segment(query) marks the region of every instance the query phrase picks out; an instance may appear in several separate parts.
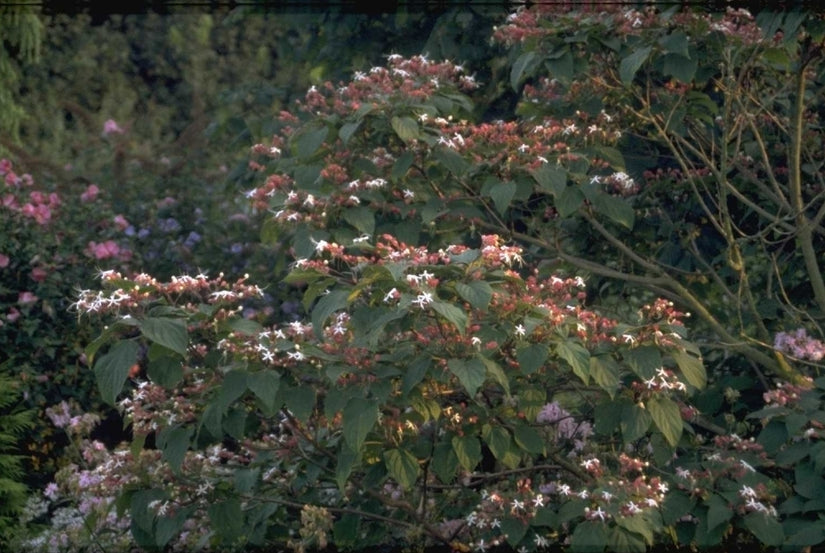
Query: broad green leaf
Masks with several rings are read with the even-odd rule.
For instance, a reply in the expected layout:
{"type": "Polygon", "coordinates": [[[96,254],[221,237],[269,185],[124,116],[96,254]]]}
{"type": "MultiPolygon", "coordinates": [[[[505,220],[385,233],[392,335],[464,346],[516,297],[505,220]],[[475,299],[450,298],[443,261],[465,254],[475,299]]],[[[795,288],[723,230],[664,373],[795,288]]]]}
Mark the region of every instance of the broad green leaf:
{"type": "Polygon", "coordinates": [[[569,82],[573,78],[575,62],[573,55],[568,46],[560,55],[557,54],[553,57],[545,60],[545,65],[548,74],[554,78],[565,82],[569,82]]]}
{"type": "Polygon", "coordinates": [[[514,426],[513,431],[515,442],[520,447],[527,452],[533,454],[542,454],[545,452],[544,441],[536,430],[532,427],[521,424],[514,426]]]}
{"type": "Polygon", "coordinates": [[[522,390],[519,394],[519,408],[525,415],[526,420],[531,422],[536,420],[538,414],[547,402],[546,393],[544,389],[533,387],[522,390]]]}
{"type": "Polygon", "coordinates": [[[472,472],[481,460],[482,456],[481,445],[477,437],[473,436],[454,436],[451,441],[452,447],[460,465],[466,470],[472,472]]]}
{"type": "Polygon", "coordinates": [[[468,283],[460,282],[456,283],[456,290],[460,296],[470,304],[474,309],[486,310],[492,298],[493,290],[488,282],[481,280],[474,280],[468,283]]]}
{"type": "Polygon", "coordinates": [[[499,182],[493,185],[489,191],[490,198],[492,199],[496,209],[500,215],[504,216],[511,202],[516,191],[516,185],[511,182],[499,182]]]}
{"type": "Polygon", "coordinates": [[[633,229],[635,217],[635,213],[633,208],[626,199],[617,197],[604,193],[598,193],[593,198],[593,207],[597,212],[602,214],[612,221],[623,226],[629,230],[633,229]]]}
{"type": "Polygon", "coordinates": [[[217,400],[206,407],[200,421],[200,425],[206,429],[214,440],[219,440],[223,438],[223,431],[222,426],[223,412],[217,400]]]}
{"type": "Polygon", "coordinates": [[[285,405],[297,420],[304,422],[308,421],[315,408],[316,398],[315,391],[312,387],[308,386],[297,386],[286,390],[282,387],[278,395],[283,396],[285,405]]]}
{"type": "Polygon", "coordinates": [[[602,522],[588,521],[577,524],[570,540],[570,550],[574,552],[602,552],[607,545],[607,526],[602,522]]]}
{"type": "Polygon", "coordinates": [[[707,519],[707,528],[709,531],[714,529],[721,524],[725,524],[733,517],[734,513],[729,504],[728,500],[717,494],[712,494],[706,502],[708,506],[707,519]]]}
{"type": "Polygon", "coordinates": [[[183,528],[184,524],[188,520],[195,508],[194,506],[177,508],[174,515],[158,517],[155,526],[155,545],[161,549],[174,537],[178,535],[183,528]]]}
{"type": "Polygon", "coordinates": [[[117,343],[103,356],[98,359],[94,367],[97,385],[103,400],[108,404],[114,405],[117,397],[120,393],[132,367],[136,363],[139,350],[138,344],[132,341],[123,340],[117,343]]]}
{"type": "Polygon", "coordinates": [[[342,447],[338,452],[337,459],[335,466],[335,476],[337,485],[342,492],[345,488],[348,480],[356,463],[360,460],[361,455],[347,447],[342,447]]]}
{"type": "Polygon", "coordinates": [[[295,155],[300,158],[307,158],[311,156],[320,148],[327,136],[329,131],[328,127],[324,125],[320,126],[316,124],[308,127],[299,134],[294,137],[294,141],[295,155]]]}
{"type": "Polygon", "coordinates": [[[635,404],[628,404],[622,411],[620,426],[625,443],[629,443],[637,440],[645,435],[649,429],[652,419],[650,413],[646,410],[635,404]]]}
{"type": "Polygon", "coordinates": [[[396,160],[392,168],[390,177],[393,182],[396,182],[404,177],[413,163],[414,159],[414,154],[410,151],[406,149],[396,160]]]}
{"type": "Polygon", "coordinates": [[[662,59],[662,71],[666,76],[670,76],[683,83],[689,83],[693,81],[698,67],[698,61],[682,55],[676,54],[665,54],[662,59]]]}
{"type": "Polygon", "coordinates": [[[544,365],[549,355],[549,351],[546,345],[542,344],[530,344],[516,350],[516,356],[521,372],[527,375],[533,374],[544,365]]]}
{"type": "Polygon", "coordinates": [[[266,370],[248,374],[247,380],[248,386],[259,399],[268,412],[273,412],[277,409],[276,400],[280,383],[280,375],[274,371],[266,370]]]}
{"type": "Polygon", "coordinates": [[[358,121],[344,123],[339,130],[338,135],[344,145],[346,146],[353,134],[357,131],[363,121],[359,119],[358,121]]]}
{"type": "Polygon", "coordinates": [[[784,542],[785,537],[781,523],[773,517],[767,515],[763,513],[754,512],[744,517],[744,526],[753,533],[762,544],[771,547],[780,547],[784,542]]]}
{"type": "Polygon", "coordinates": [[[312,310],[312,322],[313,328],[317,336],[322,336],[324,327],[328,318],[335,312],[347,308],[349,293],[347,290],[334,290],[321,296],[312,310]]]}
{"type": "Polygon", "coordinates": [[[528,50],[520,55],[513,64],[510,76],[510,84],[514,91],[518,92],[520,84],[525,75],[530,73],[538,61],[537,53],[533,50],[528,50]]]}
{"type": "Polygon", "coordinates": [[[679,407],[674,401],[665,396],[652,396],[647,403],[647,408],[655,424],[665,437],[667,441],[671,446],[675,447],[680,439],[683,429],[683,423],[679,407]]]}
{"type": "Polygon", "coordinates": [[[234,543],[243,533],[244,521],[244,516],[240,501],[238,498],[234,498],[210,504],[207,509],[208,515],[211,523],[210,528],[216,532],[223,543],[228,544],[234,543]]]}
{"type": "Polygon", "coordinates": [[[243,334],[249,336],[255,336],[260,333],[263,329],[262,325],[258,321],[242,318],[237,318],[235,319],[231,319],[228,323],[229,328],[234,332],[243,334]]]}
{"type": "Polygon", "coordinates": [[[142,333],[146,338],[182,355],[186,355],[189,341],[185,322],[179,319],[163,318],[147,318],[142,320],[140,325],[142,333]]]}
{"type": "Polygon", "coordinates": [[[448,360],[448,368],[459,380],[471,397],[475,396],[478,389],[485,381],[487,372],[484,364],[480,359],[474,358],[469,360],[456,358],[448,360]]]}
{"type": "Polygon", "coordinates": [[[167,355],[149,360],[147,364],[147,373],[149,378],[154,382],[168,389],[175,387],[183,379],[183,369],[181,357],[171,355],[167,355]]]}
{"type": "Polygon", "coordinates": [[[258,466],[257,468],[240,468],[235,471],[233,477],[234,490],[241,494],[245,494],[253,490],[258,482],[261,470],[258,466]]]}
{"type": "Polygon", "coordinates": [[[678,54],[685,57],[689,57],[689,44],[687,35],[682,30],[674,30],[674,31],[660,39],[659,43],[665,53],[669,53],[678,54]]]}
{"type": "Polygon", "coordinates": [[[430,305],[434,311],[435,311],[455,326],[459,333],[463,335],[466,331],[467,321],[467,314],[458,307],[452,304],[444,302],[435,299],[430,305]]]}
{"type": "Polygon", "coordinates": [[[158,448],[162,451],[163,457],[169,464],[172,470],[175,474],[179,474],[180,468],[190,444],[190,440],[194,430],[190,427],[173,426],[165,428],[158,434],[157,439],[158,448]]]}
{"type": "Polygon", "coordinates": [[[648,58],[652,49],[650,46],[641,48],[635,50],[623,59],[620,63],[619,73],[622,83],[626,85],[630,85],[638,71],[648,58]]]}
{"type": "Polygon", "coordinates": [[[489,424],[485,424],[482,429],[482,438],[493,454],[498,460],[503,460],[510,447],[511,439],[509,432],[504,428],[500,426],[493,426],[489,424]]]}
{"type": "Polygon", "coordinates": [[[247,388],[247,373],[240,370],[232,370],[225,375],[221,385],[218,397],[218,404],[221,410],[225,414],[230,405],[243,395],[247,388]]]}
{"type": "Polygon", "coordinates": [[[484,363],[487,373],[487,377],[501,385],[505,393],[509,397],[510,395],[510,383],[506,374],[502,368],[497,362],[482,355],[479,355],[479,359],[484,363]]]}
{"type": "Polygon", "coordinates": [[[161,501],[167,498],[166,493],[159,489],[149,489],[147,490],[140,490],[131,495],[130,508],[130,514],[133,524],[145,532],[151,535],[154,529],[154,523],[156,515],[156,509],[150,508],[149,504],[155,501],[161,501]]]}
{"type": "Polygon", "coordinates": [[[706,386],[707,380],[706,371],[701,358],[693,356],[686,352],[676,351],[671,354],[688,383],[698,389],[702,389],[706,386]]]}
{"type": "Polygon", "coordinates": [[[576,186],[570,186],[563,189],[561,193],[556,197],[555,204],[556,209],[560,217],[566,218],[577,212],[585,198],[580,189],[576,186]]]}
{"type": "Polygon", "coordinates": [[[391,126],[398,136],[405,142],[409,142],[417,139],[420,137],[420,133],[418,123],[410,117],[405,116],[403,117],[394,116],[391,120],[391,126]]]}
{"type": "Polygon", "coordinates": [[[609,394],[612,399],[620,383],[618,366],[614,359],[608,356],[591,356],[590,361],[589,374],[598,385],[609,394]]]}
{"type": "Polygon", "coordinates": [[[435,446],[432,459],[432,466],[436,475],[442,483],[447,484],[451,483],[455,476],[459,465],[459,461],[457,456],[451,443],[441,442],[435,446]]]}
{"type": "Polygon", "coordinates": [[[415,456],[409,450],[398,448],[384,451],[384,460],[388,470],[389,475],[404,489],[409,490],[417,480],[420,470],[418,462],[415,456]]]}
{"type": "Polygon", "coordinates": [[[544,164],[537,169],[530,172],[542,190],[553,195],[557,199],[566,188],[567,178],[567,172],[563,167],[544,164]]]}
{"type": "Polygon", "coordinates": [[[523,539],[529,527],[525,520],[506,515],[500,522],[502,535],[506,536],[507,543],[515,550],[515,548],[523,539]]]}
{"type": "Polygon", "coordinates": [[[353,398],[347,404],[342,413],[343,434],[345,442],[354,452],[360,452],[366,438],[378,419],[378,402],[374,400],[359,398],[353,398]]]}
{"type": "Polygon", "coordinates": [[[564,341],[557,344],[556,349],[556,354],[569,363],[572,368],[574,373],[582,380],[584,384],[588,384],[590,377],[590,355],[588,350],[578,343],[570,341],[564,341]]]}
{"type": "Polygon", "coordinates": [[[343,210],[343,219],[355,228],[360,232],[365,234],[372,235],[375,228],[375,219],[374,210],[364,206],[360,206],[343,210]]]}
{"type": "Polygon", "coordinates": [[[660,351],[652,346],[641,346],[623,352],[625,362],[638,377],[644,380],[648,380],[655,375],[657,370],[662,367],[662,357],[660,351]]]}
{"type": "Polygon", "coordinates": [[[448,169],[452,173],[459,178],[464,175],[470,167],[470,163],[459,154],[445,147],[436,149],[435,149],[432,155],[448,169]]]}
{"type": "MultiPolygon", "coordinates": [[[[615,527],[608,530],[607,542],[608,550],[611,551],[626,553],[644,553],[648,550],[644,539],[637,533],[629,531],[622,527],[615,527]]],[[[618,517],[617,522],[622,526],[621,522],[627,520],[633,520],[638,517],[618,517]]]]}
{"type": "Polygon", "coordinates": [[[333,539],[336,546],[336,550],[343,549],[356,549],[355,545],[357,544],[358,540],[361,517],[362,516],[348,513],[340,516],[333,526],[333,539]]]}

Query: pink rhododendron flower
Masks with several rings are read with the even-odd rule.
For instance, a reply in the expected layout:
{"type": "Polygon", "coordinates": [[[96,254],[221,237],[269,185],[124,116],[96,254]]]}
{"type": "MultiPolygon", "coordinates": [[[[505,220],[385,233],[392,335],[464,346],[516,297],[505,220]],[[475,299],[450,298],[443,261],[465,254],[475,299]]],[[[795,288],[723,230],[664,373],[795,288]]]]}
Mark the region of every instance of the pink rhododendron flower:
{"type": "Polygon", "coordinates": [[[102,260],[117,256],[120,252],[120,248],[118,244],[111,240],[107,240],[107,241],[100,243],[94,241],[90,241],[86,250],[87,254],[92,256],[96,259],[102,260]]]}
{"type": "Polygon", "coordinates": [[[118,134],[122,134],[125,132],[114,119],[109,119],[104,123],[103,130],[103,135],[118,134]]]}
{"type": "MultiPolygon", "coordinates": [[[[31,278],[36,282],[42,282],[48,277],[48,272],[44,268],[40,267],[34,267],[31,272],[31,278]]],[[[2,260],[0,258],[0,267],[1,265],[2,260]]]]}
{"type": "Polygon", "coordinates": [[[81,202],[87,203],[95,200],[98,195],[100,191],[98,187],[94,184],[90,184],[87,188],[81,195],[81,202]]]}
{"type": "Polygon", "coordinates": [[[119,214],[114,217],[113,221],[116,226],[118,230],[123,231],[128,228],[130,224],[126,218],[121,214],[119,214]]]}
{"type": "Polygon", "coordinates": [[[25,305],[29,304],[34,303],[39,299],[36,295],[31,292],[27,291],[23,291],[19,293],[18,300],[18,304],[25,305]]]}
{"type": "Polygon", "coordinates": [[[9,256],[8,256],[4,254],[0,254],[0,268],[5,268],[9,266],[10,260],[9,256]]]}

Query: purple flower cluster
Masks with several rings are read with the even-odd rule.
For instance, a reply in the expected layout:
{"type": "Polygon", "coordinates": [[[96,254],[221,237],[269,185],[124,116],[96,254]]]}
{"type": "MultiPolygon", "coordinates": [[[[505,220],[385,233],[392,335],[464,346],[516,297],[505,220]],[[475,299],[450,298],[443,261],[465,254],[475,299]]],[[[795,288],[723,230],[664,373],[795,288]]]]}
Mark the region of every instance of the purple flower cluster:
{"type": "Polygon", "coordinates": [[[556,435],[557,439],[570,439],[574,440],[576,450],[579,451],[584,447],[586,440],[593,432],[591,424],[587,422],[578,421],[567,411],[556,402],[546,403],[535,419],[537,422],[543,424],[556,424],[556,435]]]}
{"type": "Polygon", "coordinates": [[[795,358],[813,361],[821,361],[825,355],[825,344],[819,340],[808,336],[805,328],[801,328],[790,332],[780,332],[776,334],[774,342],[774,348],[779,351],[790,355],[795,358]]]}

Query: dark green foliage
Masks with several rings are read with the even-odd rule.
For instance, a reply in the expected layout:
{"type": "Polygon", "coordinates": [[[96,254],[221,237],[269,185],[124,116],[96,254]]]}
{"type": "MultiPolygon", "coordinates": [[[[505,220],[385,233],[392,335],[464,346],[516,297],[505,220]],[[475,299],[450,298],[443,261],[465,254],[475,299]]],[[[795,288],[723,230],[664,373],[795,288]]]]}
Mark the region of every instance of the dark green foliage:
{"type": "Polygon", "coordinates": [[[33,411],[23,409],[19,382],[0,374],[0,536],[9,534],[18,524],[17,518],[26,502],[28,495],[28,488],[23,482],[24,471],[23,456],[20,449],[21,440],[25,433],[34,427],[33,411]]]}

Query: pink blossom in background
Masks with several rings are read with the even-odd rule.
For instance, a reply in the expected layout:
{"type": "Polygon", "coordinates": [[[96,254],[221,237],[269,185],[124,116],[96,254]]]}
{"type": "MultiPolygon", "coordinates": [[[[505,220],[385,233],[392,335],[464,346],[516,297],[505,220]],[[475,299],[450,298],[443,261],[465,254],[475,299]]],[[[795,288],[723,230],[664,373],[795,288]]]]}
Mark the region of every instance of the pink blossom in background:
{"type": "Polygon", "coordinates": [[[86,253],[99,260],[106,259],[117,256],[120,252],[120,248],[118,244],[111,240],[107,240],[107,241],[100,243],[94,241],[90,241],[87,246],[86,253]]]}
{"type": "Polygon", "coordinates": [[[129,221],[121,214],[119,214],[114,217],[113,221],[116,226],[118,230],[123,231],[127,229],[130,225],[129,221]]]}
{"type": "Polygon", "coordinates": [[[14,322],[19,318],[21,314],[19,310],[18,310],[14,307],[10,307],[8,313],[6,316],[6,320],[9,322],[14,322]]]}
{"type": "Polygon", "coordinates": [[[81,200],[84,204],[95,200],[100,192],[99,188],[94,184],[90,184],[87,188],[81,195],[81,200]]]}
{"type": "Polygon", "coordinates": [[[109,119],[104,123],[103,130],[103,135],[118,134],[122,134],[125,132],[123,128],[120,127],[117,122],[113,119],[109,119]]]}
{"type": "Polygon", "coordinates": [[[4,159],[0,159],[0,176],[4,175],[12,169],[12,164],[10,160],[3,158],[4,159]]]}
{"type": "Polygon", "coordinates": [[[5,174],[5,178],[4,178],[6,185],[11,186],[17,186],[20,182],[20,178],[12,171],[10,171],[5,174]]]}
{"type": "Polygon", "coordinates": [[[25,305],[29,304],[34,303],[39,299],[36,295],[31,292],[27,291],[23,291],[19,293],[18,300],[18,304],[25,305]]]}
{"type": "Polygon", "coordinates": [[[11,194],[6,194],[3,198],[2,202],[3,206],[12,209],[17,209],[17,202],[15,196],[11,194]]]}
{"type": "Polygon", "coordinates": [[[9,266],[10,260],[9,256],[8,256],[4,254],[0,254],[0,268],[5,268],[9,266]]]}
{"type": "Polygon", "coordinates": [[[48,277],[48,272],[44,268],[40,267],[34,267],[31,272],[31,278],[36,282],[42,282],[48,277]]]}

